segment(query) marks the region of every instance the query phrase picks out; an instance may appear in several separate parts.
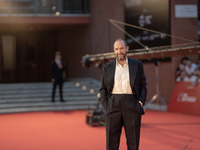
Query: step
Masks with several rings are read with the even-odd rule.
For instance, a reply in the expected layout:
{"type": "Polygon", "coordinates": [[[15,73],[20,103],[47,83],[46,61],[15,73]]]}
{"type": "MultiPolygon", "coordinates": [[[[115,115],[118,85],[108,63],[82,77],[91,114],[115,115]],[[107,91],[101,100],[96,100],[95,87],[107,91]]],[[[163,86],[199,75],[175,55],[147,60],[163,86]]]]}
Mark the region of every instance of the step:
{"type": "MultiPolygon", "coordinates": [[[[41,98],[35,97],[37,98],[32,98],[26,99],[28,98],[21,99],[23,98],[19,99],[8,99],[0,100],[0,104],[2,105],[4,103],[17,103],[32,102],[36,102],[47,101],[45,102],[51,101],[51,97],[45,97],[41,98]]],[[[89,100],[98,100],[98,97],[96,96],[87,96],[83,97],[79,98],[81,97],[64,97],[64,100],[71,101],[77,101],[82,100],[80,101],[89,100]]],[[[55,97],[55,100],[59,100],[59,97],[55,97]]]]}
{"type": "Polygon", "coordinates": [[[65,102],[60,102],[59,93],[58,87],[56,90],[55,101],[54,103],[51,102],[52,82],[36,83],[18,83],[4,84],[0,84],[0,114],[7,113],[14,113],[27,112],[50,111],[54,111],[77,110],[81,110],[91,108],[95,108],[99,98],[96,96],[99,92],[100,82],[93,79],[88,78],[82,79],[75,79],[64,83],[63,91],[63,95],[65,102]],[[93,93],[89,93],[92,88],[94,91],[93,93]],[[86,86],[86,89],[82,89],[82,86],[86,86]],[[79,87],[76,86],[76,83],[79,83],[79,87]]]}
{"type": "MultiPolygon", "coordinates": [[[[8,93],[14,91],[36,91],[34,92],[41,91],[45,91],[52,90],[52,86],[44,87],[39,86],[41,87],[27,87],[29,86],[21,87],[15,87],[15,88],[11,86],[9,87],[0,88],[0,93],[8,93]]],[[[74,87],[63,86],[63,90],[69,91],[76,90],[83,90],[82,87],[83,86],[79,87],[73,86],[74,87]]],[[[96,85],[92,85],[88,86],[86,84],[86,88],[87,90],[92,89],[98,89],[100,88],[96,85]]],[[[2,86],[1,84],[0,86],[2,86]]]]}
{"type": "MultiPolygon", "coordinates": [[[[52,92],[52,89],[47,89],[49,90],[36,90],[38,91],[34,90],[30,91],[24,90],[17,90],[19,91],[15,90],[16,91],[12,90],[13,91],[0,92],[0,97],[5,95],[18,94],[28,94],[33,93],[31,94],[43,93],[47,93],[47,94],[52,92]]],[[[63,93],[69,94],[70,93],[74,94],[75,93],[90,93],[90,90],[93,89],[95,93],[96,92],[99,92],[99,88],[93,88],[84,90],[80,89],[63,89],[63,93]]],[[[59,89],[56,89],[56,92],[59,92],[59,89]]]]}
{"type": "Polygon", "coordinates": [[[60,106],[54,107],[56,106],[44,107],[28,108],[20,108],[4,109],[0,109],[0,114],[11,113],[16,113],[31,112],[35,112],[50,111],[60,111],[75,110],[82,110],[93,109],[97,107],[94,105],[76,105],[74,106],[60,106]]]}
{"type": "MultiPolygon", "coordinates": [[[[43,93],[29,93],[25,94],[25,93],[20,94],[22,93],[14,94],[4,95],[0,95],[0,101],[6,99],[15,99],[26,98],[30,98],[39,97],[37,98],[44,97],[49,97],[51,96],[51,92],[47,92],[43,93]]],[[[98,93],[97,92],[91,93],[89,91],[83,92],[84,91],[78,92],[73,91],[75,92],[71,93],[63,92],[63,96],[66,97],[73,97],[80,96],[78,97],[91,96],[97,96],[98,93]]],[[[56,92],[55,95],[58,96],[59,94],[59,92],[56,92]]]]}
{"type": "Polygon", "coordinates": [[[49,102],[45,102],[29,103],[13,103],[0,105],[0,109],[3,108],[3,109],[8,108],[14,108],[18,107],[16,108],[27,107],[25,108],[32,107],[43,107],[54,106],[58,106],[73,105],[84,105],[88,104],[88,105],[92,104],[96,104],[97,103],[97,99],[96,101],[94,100],[92,101],[86,100],[82,101],[74,101],[58,102],[53,102],[55,103],[49,102]]]}
{"type": "MultiPolygon", "coordinates": [[[[10,83],[6,84],[2,83],[0,85],[0,89],[9,88],[25,88],[25,87],[29,88],[33,88],[48,87],[52,87],[52,83],[48,82],[43,82],[45,83],[10,83]]],[[[62,85],[70,87],[76,87],[76,83],[79,83],[81,87],[82,86],[87,86],[94,85],[99,86],[99,84],[91,83],[93,82],[90,81],[86,82],[66,82],[62,85]]]]}

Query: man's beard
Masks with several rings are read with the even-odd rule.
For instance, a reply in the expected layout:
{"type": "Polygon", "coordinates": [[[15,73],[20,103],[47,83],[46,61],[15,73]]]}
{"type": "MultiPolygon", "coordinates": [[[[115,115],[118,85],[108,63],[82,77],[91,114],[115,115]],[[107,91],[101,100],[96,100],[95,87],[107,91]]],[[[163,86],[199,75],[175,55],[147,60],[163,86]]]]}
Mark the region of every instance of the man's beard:
{"type": "Polygon", "coordinates": [[[117,60],[122,61],[126,59],[126,52],[125,54],[121,53],[119,54],[117,54],[117,60]],[[118,56],[121,55],[123,56],[118,56]]]}

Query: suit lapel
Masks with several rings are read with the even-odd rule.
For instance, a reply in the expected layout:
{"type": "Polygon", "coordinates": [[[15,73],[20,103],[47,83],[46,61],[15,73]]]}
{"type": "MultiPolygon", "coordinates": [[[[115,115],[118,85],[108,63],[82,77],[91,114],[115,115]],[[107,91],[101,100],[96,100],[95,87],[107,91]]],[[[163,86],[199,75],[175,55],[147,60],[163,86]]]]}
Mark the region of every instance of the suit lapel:
{"type": "Polygon", "coordinates": [[[130,81],[130,85],[133,91],[133,88],[135,80],[138,67],[137,63],[136,63],[132,60],[129,58],[128,58],[129,72],[130,81]]]}
{"type": "Polygon", "coordinates": [[[112,86],[110,88],[112,91],[114,84],[115,71],[116,67],[116,61],[113,61],[112,65],[111,66],[109,74],[110,78],[109,82],[110,81],[111,81],[110,85],[112,86]]]}

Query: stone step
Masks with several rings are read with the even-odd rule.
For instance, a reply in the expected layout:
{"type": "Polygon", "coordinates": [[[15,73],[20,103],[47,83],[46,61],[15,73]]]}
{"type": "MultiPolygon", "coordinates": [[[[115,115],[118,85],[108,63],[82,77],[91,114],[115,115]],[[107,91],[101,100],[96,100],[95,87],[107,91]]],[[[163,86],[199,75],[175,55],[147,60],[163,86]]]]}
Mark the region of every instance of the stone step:
{"type": "MultiPolygon", "coordinates": [[[[26,87],[22,88],[18,87],[19,88],[8,88],[0,89],[0,94],[7,94],[15,92],[23,92],[21,93],[25,92],[23,93],[32,92],[45,92],[50,91],[52,90],[52,86],[48,87],[36,88],[27,88],[29,87],[25,88],[26,87]]],[[[63,91],[69,92],[74,91],[83,91],[83,89],[80,87],[70,87],[64,86],[63,89],[63,91]]],[[[92,86],[86,86],[86,89],[85,90],[91,90],[89,89],[99,90],[99,87],[95,85],[90,85],[92,86]]],[[[58,90],[58,87],[57,88],[58,90]]]]}
{"type": "MultiPolygon", "coordinates": [[[[1,100],[10,99],[14,99],[29,98],[33,98],[38,97],[36,98],[45,97],[51,97],[51,92],[48,92],[44,93],[26,93],[28,94],[22,93],[23,94],[19,93],[18,94],[2,95],[0,97],[0,102],[1,100]]],[[[81,91],[82,92],[77,92],[73,91],[73,93],[69,93],[63,92],[63,96],[66,97],[75,97],[80,96],[78,97],[91,96],[97,96],[98,93],[97,92],[93,93],[88,92],[90,91],[85,92],[81,91]]],[[[59,96],[59,92],[58,93],[57,91],[56,96],[59,96]]]]}
{"type": "MultiPolygon", "coordinates": [[[[5,103],[23,103],[30,102],[28,103],[33,102],[47,102],[51,101],[51,97],[45,97],[41,98],[35,97],[37,98],[32,98],[26,99],[28,98],[20,99],[5,99],[0,101],[0,103],[1,105],[5,103]]],[[[80,101],[80,100],[82,101],[87,100],[91,100],[89,101],[94,100],[98,100],[98,97],[96,96],[87,96],[83,97],[79,98],[81,97],[64,97],[64,100],[69,101],[80,101]]],[[[55,97],[55,100],[59,100],[59,97],[55,97]]]]}
{"type": "MultiPolygon", "coordinates": [[[[48,82],[43,82],[45,83],[16,83],[12,84],[14,83],[2,84],[1,82],[0,86],[0,90],[13,89],[18,88],[16,89],[20,88],[25,89],[42,88],[47,87],[52,87],[52,83],[48,82]]],[[[99,84],[96,84],[89,81],[90,82],[65,82],[63,85],[67,87],[76,87],[76,83],[79,83],[80,85],[80,87],[85,86],[99,86],[99,84]]]]}
{"type": "Polygon", "coordinates": [[[57,106],[41,107],[35,107],[29,108],[23,107],[25,108],[20,108],[4,109],[0,109],[0,114],[11,113],[16,113],[31,112],[35,112],[50,111],[61,111],[76,110],[82,110],[93,109],[97,107],[94,105],[90,105],[86,104],[88,105],[81,105],[65,106],[57,106]]]}
{"type": "MultiPolygon", "coordinates": [[[[35,93],[48,93],[52,91],[52,89],[48,88],[50,89],[40,90],[15,90],[3,91],[5,92],[1,91],[0,94],[0,95],[15,94],[20,94],[35,93]]],[[[62,92],[69,93],[79,92],[77,93],[82,92],[90,92],[91,89],[92,89],[97,92],[99,92],[99,88],[92,88],[88,88],[84,90],[79,88],[74,88],[68,89],[64,88],[63,90],[64,91],[62,92]]],[[[59,91],[58,87],[56,90],[57,91],[59,91]]]]}
{"type": "Polygon", "coordinates": [[[96,101],[94,100],[91,101],[87,100],[82,101],[78,100],[80,101],[74,101],[58,102],[60,101],[56,102],[52,103],[53,102],[43,102],[27,103],[16,103],[12,104],[14,103],[0,105],[0,109],[3,108],[3,109],[10,108],[20,108],[27,107],[25,108],[32,107],[47,107],[52,106],[56,107],[58,106],[73,105],[86,105],[95,104],[97,103],[97,99],[96,101]]]}
{"type": "Polygon", "coordinates": [[[13,113],[26,112],[49,111],[56,111],[75,110],[79,110],[91,108],[95,108],[99,98],[97,96],[99,89],[100,85],[99,81],[94,80],[94,79],[87,78],[85,79],[76,79],[64,83],[63,92],[63,96],[65,101],[67,102],[60,102],[59,96],[59,92],[58,87],[56,91],[55,101],[53,104],[51,101],[52,83],[48,82],[44,83],[24,83],[4,84],[0,84],[0,113],[13,113]],[[82,89],[82,86],[86,86],[86,89],[82,89]],[[92,88],[94,91],[92,94],[90,91],[92,88]],[[79,87],[76,86],[76,83],[79,83],[79,87]]]}

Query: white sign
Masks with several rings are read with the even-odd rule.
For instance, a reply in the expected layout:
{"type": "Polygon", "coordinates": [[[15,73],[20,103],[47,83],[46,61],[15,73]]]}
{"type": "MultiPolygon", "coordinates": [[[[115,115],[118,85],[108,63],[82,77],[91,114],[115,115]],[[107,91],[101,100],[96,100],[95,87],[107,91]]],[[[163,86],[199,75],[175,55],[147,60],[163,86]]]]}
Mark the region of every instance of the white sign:
{"type": "Polygon", "coordinates": [[[177,96],[177,101],[180,102],[184,102],[195,103],[197,99],[197,97],[193,96],[188,96],[188,93],[179,93],[178,98],[177,96]]]}
{"type": "Polygon", "coordinates": [[[196,18],[198,17],[197,12],[197,5],[189,5],[177,4],[179,5],[175,5],[175,17],[178,18],[196,18]]]}

